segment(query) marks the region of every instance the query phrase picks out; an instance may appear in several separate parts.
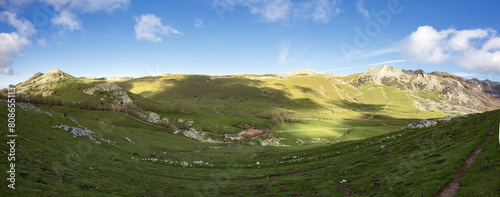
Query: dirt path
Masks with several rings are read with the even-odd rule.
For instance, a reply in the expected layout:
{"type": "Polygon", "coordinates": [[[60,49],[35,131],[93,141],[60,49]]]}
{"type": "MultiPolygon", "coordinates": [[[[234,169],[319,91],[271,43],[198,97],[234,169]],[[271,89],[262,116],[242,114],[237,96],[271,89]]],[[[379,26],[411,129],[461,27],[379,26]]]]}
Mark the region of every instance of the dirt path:
{"type": "Polygon", "coordinates": [[[452,179],[441,188],[434,196],[437,197],[451,197],[456,196],[459,190],[460,186],[460,182],[463,177],[467,174],[472,164],[475,159],[479,154],[484,146],[489,140],[492,137],[494,128],[497,125],[500,118],[500,114],[499,116],[488,132],[486,136],[480,144],[470,153],[461,167],[454,175],[452,179]]]}
{"type": "MultiPolygon", "coordinates": [[[[369,127],[332,127],[328,128],[312,129],[301,129],[287,130],[275,131],[275,133],[291,132],[296,131],[306,131],[323,130],[341,129],[359,129],[376,128],[380,128],[380,126],[371,126],[369,127]]],[[[383,126],[386,127],[401,127],[399,126],[383,126]]]]}

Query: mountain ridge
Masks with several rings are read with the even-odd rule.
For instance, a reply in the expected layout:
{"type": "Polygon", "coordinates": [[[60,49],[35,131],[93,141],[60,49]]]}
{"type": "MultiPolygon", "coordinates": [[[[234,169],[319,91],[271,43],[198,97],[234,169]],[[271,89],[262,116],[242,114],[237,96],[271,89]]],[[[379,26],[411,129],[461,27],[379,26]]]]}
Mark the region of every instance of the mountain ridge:
{"type": "MultiPolygon", "coordinates": [[[[101,89],[95,85],[106,83],[114,90],[119,86],[125,91],[140,95],[154,100],[160,103],[178,104],[194,98],[209,98],[209,100],[216,100],[231,97],[227,102],[234,101],[236,105],[245,109],[241,102],[263,101],[272,106],[277,106],[280,110],[289,112],[298,107],[299,98],[304,105],[314,106],[333,111],[346,107],[343,103],[375,103],[385,105],[385,110],[391,102],[401,102],[395,98],[384,98],[388,101],[369,101],[381,97],[386,97],[385,92],[374,94],[371,88],[362,88],[368,84],[381,87],[391,87],[400,90],[399,95],[405,95],[413,100],[411,104],[407,100],[405,105],[413,105],[414,108],[425,111],[453,113],[473,113],[492,110],[500,108],[500,83],[489,80],[467,79],[440,71],[435,71],[428,73],[422,70],[400,70],[388,65],[373,67],[362,73],[345,76],[341,76],[331,73],[321,73],[308,69],[289,72],[285,74],[271,75],[168,75],[149,77],[128,78],[124,77],[119,81],[115,81],[113,77],[101,78],[76,78],[55,68],[44,74],[37,73],[29,79],[16,85],[21,94],[40,94],[45,97],[53,95],[57,90],[58,85],[63,83],[88,84],[87,90],[94,88],[101,89]],[[183,84],[187,86],[175,91],[170,89],[183,84]],[[275,85],[287,81],[292,84],[279,87],[275,85]],[[206,89],[208,89],[220,94],[210,96],[206,89]],[[233,86],[239,84],[233,88],[217,88],[226,85],[233,86]],[[192,93],[186,93],[187,89],[192,93]],[[167,101],[164,99],[178,101],[167,101]],[[260,96],[258,92],[262,92],[260,96]],[[168,94],[167,98],[164,94],[168,94]]],[[[123,103],[130,103],[125,92],[121,92],[119,97],[125,99],[123,103]]],[[[99,94],[112,91],[105,88],[99,94]]],[[[220,105],[230,110],[230,105],[220,105]]],[[[364,107],[361,109],[370,109],[374,107],[364,107]]]]}
{"type": "Polygon", "coordinates": [[[500,82],[483,81],[476,79],[467,79],[444,72],[439,71],[435,71],[431,73],[427,73],[422,70],[399,70],[387,65],[379,67],[374,67],[349,82],[353,85],[358,86],[370,82],[380,85],[395,87],[404,91],[422,91],[430,93],[436,92],[443,96],[443,100],[429,100],[425,108],[432,111],[437,109],[452,110],[456,108],[462,110],[474,112],[485,111],[496,109],[500,106],[498,99],[500,95],[500,82]]]}

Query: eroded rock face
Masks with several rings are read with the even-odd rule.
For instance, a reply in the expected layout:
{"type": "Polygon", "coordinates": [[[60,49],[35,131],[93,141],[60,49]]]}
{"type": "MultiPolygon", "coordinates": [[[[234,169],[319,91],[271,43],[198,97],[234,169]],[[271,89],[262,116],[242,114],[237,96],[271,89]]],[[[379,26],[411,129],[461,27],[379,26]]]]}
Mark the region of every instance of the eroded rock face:
{"type": "Polygon", "coordinates": [[[101,96],[101,100],[105,100],[109,99],[118,104],[131,104],[133,101],[123,89],[117,85],[113,83],[103,83],[91,88],[84,89],[83,92],[90,95],[94,95],[98,92],[101,96]]]}
{"type": "Polygon", "coordinates": [[[416,102],[415,107],[431,111],[435,111],[457,113],[471,113],[491,110],[500,108],[500,83],[487,80],[483,81],[475,79],[470,80],[444,72],[435,71],[431,73],[427,73],[421,70],[400,70],[390,66],[386,65],[378,67],[374,67],[348,82],[352,85],[358,87],[369,82],[374,84],[394,87],[407,92],[411,96],[420,101],[420,103],[416,102]],[[433,98],[422,96],[422,92],[436,97],[433,98]]]}

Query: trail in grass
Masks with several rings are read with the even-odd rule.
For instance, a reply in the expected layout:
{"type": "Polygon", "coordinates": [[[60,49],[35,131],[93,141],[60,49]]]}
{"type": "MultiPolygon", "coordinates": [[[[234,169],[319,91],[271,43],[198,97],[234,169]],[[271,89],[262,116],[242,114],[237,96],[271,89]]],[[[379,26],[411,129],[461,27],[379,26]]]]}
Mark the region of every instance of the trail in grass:
{"type": "Polygon", "coordinates": [[[493,131],[496,125],[497,125],[500,118],[500,114],[499,117],[492,126],[489,130],[486,136],[480,144],[470,153],[461,167],[454,175],[452,179],[441,188],[434,196],[437,197],[451,197],[456,196],[459,190],[460,186],[460,182],[463,177],[467,174],[471,166],[475,159],[479,154],[484,146],[489,140],[493,135],[493,131]]]}
{"type": "MultiPolygon", "coordinates": [[[[301,129],[287,130],[275,131],[275,133],[291,132],[296,131],[308,131],[323,130],[340,129],[359,129],[376,128],[380,128],[380,126],[371,126],[369,127],[337,127],[322,128],[318,129],[301,129]]],[[[386,127],[401,127],[399,126],[383,126],[386,127]]]]}

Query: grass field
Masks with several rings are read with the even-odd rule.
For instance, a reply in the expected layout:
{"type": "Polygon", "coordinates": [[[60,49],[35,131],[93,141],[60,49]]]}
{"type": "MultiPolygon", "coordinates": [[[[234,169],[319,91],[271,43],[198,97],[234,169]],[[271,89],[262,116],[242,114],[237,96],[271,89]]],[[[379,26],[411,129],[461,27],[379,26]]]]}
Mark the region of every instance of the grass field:
{"type": "MultiPolygon", "coordinates": [[[[7,196],[58,196],[71,194],[71,196],[180,196],[287,195],[321,195],[342,196],[346,195],[377,196],[430,196],[437,192],[459,168],[464,159],[482,140],[499,115],[500,110],[459,118],[426,129],[398,130],[415,119],[393,119],[380,117],[363,120],[324,120],[302,119],[284,124],[275,130],[288,131],[276,134],[275,138],[283,138],[283,143],[290,146],[261,146],[254,140],[237,143],[203,143],[162,127],[146,124],[119,113],[78,110],[62,107],[37,106],[43,111],[50,112],[52,116],[17,108],[16,169],[17,174],[16,191],[2,187],[1,193],[7,196]],[[96,133],[101,144],[97,144],[86,137],[73,137],[70,133],[52,126],[62,124],[74,127],[79,126],[71,118],[96,133]],[[295,139],[311,141],[315,138],[334,139],[347,129],[351,131],[345,135],[345,141],[309,143],[299,145],[295,139]],[[101,139],[114,141],[115,145],[104,143],[101,139]],[[321,129],[317,130],[303,130],[299,129],[321,129]],[[126,137],[136,143],[129,142],[126,137]]],[[[500,149],[495,140],[490,140],[474,163],[469,173],[464,179],[459,195],[467,196],[473,193],[482,196],[499,195],[498,178],[494,176],[500,167],[497,156],[500,149]],[[490,167],[482,167],[486,160],[490,167]],[[477,194],[477,188],[484,188],[477,194]]],[[[222,127],[241,122],[245,117],[226,118],[222,115],[214,119],[225,119],[212,123],[222,127]]],[[[189,115],[194,121],[204,125],[208,115],[189,115]]],[[[0,170],[7,171],[8,161],[0,160],[0,170]]],[[[266,119],[249,119],[256,124],[266,124],[266,119]]],[[[1,117],[6,117],[7,110],[0,110],[1,117]]],[[[2,143],[1,150],[8,151],[7,144],[2,143]]],[[[498,133],[494,132],[493,139],[498,139],[498,133]]],[[[7,141],[6,136],[2,135],[0,140],[7,141]]],[[[6,133],[6,127],[2,127],[2,133],[6,133]]],[[[3,179],[2,183],[7,186],[7,181],[3,179]]]]}

